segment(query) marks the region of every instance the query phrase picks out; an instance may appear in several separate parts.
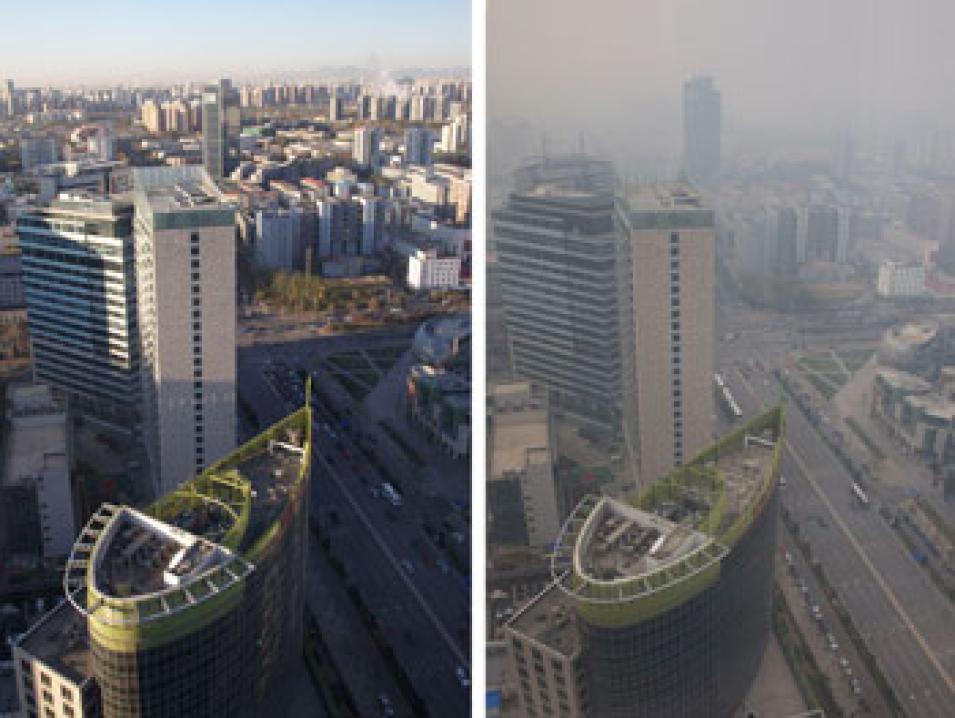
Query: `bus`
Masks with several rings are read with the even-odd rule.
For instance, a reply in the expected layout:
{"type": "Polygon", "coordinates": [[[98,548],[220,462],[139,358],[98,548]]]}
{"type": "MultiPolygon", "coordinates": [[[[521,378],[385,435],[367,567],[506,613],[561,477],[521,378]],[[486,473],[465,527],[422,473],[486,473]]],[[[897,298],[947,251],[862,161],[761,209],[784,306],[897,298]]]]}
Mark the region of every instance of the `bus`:
{"type": "Polygon", "coordinates": [[[733,421],[741,419],[743,415],[741,409],[732,394],[728,386],[722,376],[718,373],[714,375],[714,386],[718,400],[723,409],[733,421]]]}
{"type": "Polygon", "coordinates": [[[857,482],[852,482],[851,486],[851,490],[856,499],[858,500],[861,506],[866,507],[869,505],[869,498],[865,492],[857,482]]]}

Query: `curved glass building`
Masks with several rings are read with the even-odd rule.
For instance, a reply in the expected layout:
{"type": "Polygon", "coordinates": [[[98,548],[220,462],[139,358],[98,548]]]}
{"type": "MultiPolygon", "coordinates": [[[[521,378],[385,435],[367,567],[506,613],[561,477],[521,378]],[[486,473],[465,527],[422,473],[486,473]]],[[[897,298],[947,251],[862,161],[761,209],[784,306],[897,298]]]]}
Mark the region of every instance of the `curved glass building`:
{"type": "Polygon", "coordinates": [[[563,714],[598,718],[674,716],[724,718],[741,704],[759,668],[771,625],[772,579],[783,418],[779,407],[745,424],[626,503],[609,497],[588,496],[572,512],[558,538],[553,560],[554,583],[512,619],[508,626],[513,667],[517,674],[526,715],[563,714]]]}
{"type": "Polygon", "coordinates": [[[87,619],[92,673],[100,692],[104,717],[262,716],[283,714],[287,685],[301,657],[305,566],[308,535],[308,483],[311,443],[310,409],[307,405],[142,511],[125,506],[103,505],[79,535],[63,577],[68,598],[87,619]]]}

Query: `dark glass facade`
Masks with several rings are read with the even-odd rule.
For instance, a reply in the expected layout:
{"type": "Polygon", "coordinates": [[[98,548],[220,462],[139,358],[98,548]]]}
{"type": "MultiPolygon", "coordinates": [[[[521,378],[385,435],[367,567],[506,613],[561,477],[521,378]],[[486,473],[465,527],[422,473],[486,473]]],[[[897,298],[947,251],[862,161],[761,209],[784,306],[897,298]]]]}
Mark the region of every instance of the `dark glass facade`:
{"type": "Polygon", "coordinates": [[[719,580],[689,601],[651,619],[628,627],[600,627],[581,619],[580,624],[593,718],[724,718],[732,715],[745,697],[760,666],[771,625],[773,563],[777,515],[777,494],[774,488],[759,515],[722,562],[719,580]]]}

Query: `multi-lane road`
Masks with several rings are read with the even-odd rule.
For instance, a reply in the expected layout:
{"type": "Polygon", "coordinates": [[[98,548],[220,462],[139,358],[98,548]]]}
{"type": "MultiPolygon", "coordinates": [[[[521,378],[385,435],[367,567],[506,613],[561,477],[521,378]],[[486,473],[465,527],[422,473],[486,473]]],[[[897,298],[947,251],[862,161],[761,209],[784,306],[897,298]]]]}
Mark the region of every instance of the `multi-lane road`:
{"type": "MultiPolygon", "coordinates": [[[[340,430],[327,406],[314,404],[316,424],[313,428],[314,457],[312,480],[312,514],[331,538],[331,554],[340,560],[432,716],[468,715],[471,692],[460,684],[455,667],[469,668],[469,589],[467,583],[442,556],[421,528],[428,517],[424,494],[418,490],[412,477],[402,477],[405,492],[400,506],[392,506],[380,493],[382,478],[348,433],[340,430]]],[[[267,365],[282,362],[292,366],[308,366],[313,351],[306,346],[255,346],[240,353],[240,392],[264,423],[275,420],[294,407],[266,371],[267,365]]]]}
{"type": "MultiPolygon", "coordinates": [[[[955,613],[949,601],[935,587],[881,517],[876,506],[864,509],[850,493],[851,476],[798,408],[789,403],[786,418],[786,449],[781,470],[788,480],[782,499],[824,570],[909,716],[950,716],[955,698],[955,613]]],[[[786,327],[776,326],[749,340],[722,346],[720,368],[746,415],[751,415],[780,401],[781,388],[769,371],[779,364],[791,337],[786,327]]]]}

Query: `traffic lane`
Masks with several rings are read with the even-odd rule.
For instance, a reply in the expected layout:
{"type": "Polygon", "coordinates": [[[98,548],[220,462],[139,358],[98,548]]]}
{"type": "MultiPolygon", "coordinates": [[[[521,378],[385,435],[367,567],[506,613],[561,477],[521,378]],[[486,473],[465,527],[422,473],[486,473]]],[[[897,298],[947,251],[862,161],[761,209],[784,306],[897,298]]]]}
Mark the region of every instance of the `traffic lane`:
{"type": "MultiPolygon", "coordinates": [[[[823,557],[825,575],[852,616],[853,622],[881,666],[900,699],[916,690],[923,692],[932,678],[925,663],[925,658],[902,622],[881,592],[873,589],[857,559],[847,551],[844,542],[834,533],[839,530],[830,524],[821,525],[818,519],[825,514],[825,509],[814,495],[802,497],[798,507],[794,501],[784,501],[800,528],[800,536],[809,542],[814,557],[823,557]]],[[[792,478],[787,485],[786,491],[789,496],[797,494],[804,482],[799,479],[799,470],[790,457],[783,457],[784,468],[792,478]]],[[[807,485],[803,491],[811,492],[807,485]]]]}
{"type": "MultiPolygon", "coordinates": [[[[440,709],[451,710],[453,715],[465,715],[469,697],[457,682],[453,673],[458,659],[448,650],[446,642],[437,633],[431,621],[426,618],[407,590],[396,590],[396,568],[384,556],[379,548],[355,520],[344,520],[332,532],[332,553],[341,560],[359,588],[364,602],[376,620],[416,689],[436,716],[449,715],[440,709]]],[[[333,506],[345,517],[350,510],[350,503],[333,482],[326,482],[316,489],[316,502],[333,506]]]]}
{"type": "MultiPolygon", "coordinates": [[[[420,689],[422,698],[432,706],[454,705],[455,695],[459,696],[463,691],[453,674],[455,664],[452,656],[443,656],[441,637],[434,635],[434,644],[426,647],[408,660],[407,653],[409,648],[398,642],[400,635],[387,624],[383,624],[383,629],[396,646],[396,653],[402,665],[406,667],[415,686],[420,689]]],[[[401,595],[408,592],[396,592],[394,580],[381,580],[385,576],[394,575],[380,552],[376,550],[352,550],[358,547],[368,549],[367,544],[354,539],[349,544],[348,557],[361,556],[362,560],[349,567],[357,574],[365,577],[362,588],[367,590],[369,595],[367,604],[374,614],[388,615],[389,608],[377,597],[401,595]],[[366,567],[377,567],[370,574],[366,567]]],[[[402,606],[400,600],[395,603],[411,635],[421,637],[422,643],[426,645],[428,637],[435,629],[421,617],[420,607],[410,604],[402,606]]],[[[269,387],[269,393],[260,395],[261,404],[275,405],[283,402],[260,374],[255,379],[269,387]]],[[[345,511],[348,502],[339,502],[340,510],[345,511]]],[[[364,532],[360,532],[356,538],[367,538],[364,532]]],[[[265,406],[255,406],[256,410],[264,410],[265,406]]],[[[313,486],[317,489],[319,482],[313,480],[313,486]]],[[[333,486],[335,482],[325,482],[329,486],[333,486]]],[[[461,699],[466,705],[468,699],[461,699]]]]}
{"type": "MultiPolygon", "coordinates": [[[[431,547],[430,541],[421,527],[424,517],[412,504],[403,502],[401,507],[394,507],[382,497],[373,497],[371,491],[380,485],[380,480],[369,465],[362,469],[368,483],[362,484],[353,474],[343,474],[344,488],[360,506],[400,562],[406,559],[412,562],[415,574],[407,576],[425,597],[430,609],[438,616],[447,632],[455,638],[459,647],[467,648],[468,642],[461,621],[462,615],[469,617],[469,592],[455,571],[450,566],[447,575],[439,570],[436,559],[437,549],[431,547]],[[425,557],[433,558],[430,565],[425,557]]],[[[327,457],[323,451],[322,458],[327,461],[327,457]]]]}
{"type": "Polygon", "coordinates": [[[799,442],[800,452],[808,456],[815,473],[817,467],[823,479],[819,484],[857,538],[866,548],[867,555],[880,570],[886,582],[895,594],[906,599],[907,613],[925,637],[934,652],[950,673],[955,667],[955,637],[938,629],[955,624],[955,610],[917,563],[874,507],[866,511],[858,511],[857,502],[849,490],[852,480],[845,468],[797,409],[793,409],[787,425],[794,430],[790,435],[790,440],[799,442]]]}
{"type": "MultiPolygon", "coordinates": [[[[920,710],[936,710],[941,707],[937,702],[940,690],[943,696],[949,692],[944,680],[929,662],[920,646],[916,645],[916,637],[905,627],[912,642],[907,641],[903,651],[909,660],[896,662],[899,651],[894,653],[891,645],[872,646],[874,654],[886,657],[881,663],[887,666],[886,672],[890,672],[896,679],[893,683],[899,691],[899,696],[909,696],[911,700],[916,700],[919,696],[930,705],[919,704],[920,710]]],[[[814,476],[818,474],[823,475],[827,472],[838,475],[839,471],[844,469],[826,447],[817,446],[823,443],[816,433],[803,434],[803,439],[807,444],[818,468],[812,469],[814,476]]],[[[887,616],[894,617],[899,614],[886,598],[885,612],[868,617],[876,624],[884,621],[887,616]]],[[[848,556],[844,550],[848,548],[843,542],[829,546],[830,552],[825,555],[828,559],[834,550],[837,555],[841,553],[846,556],[847,562],[852,561],[858,569],[858,561],[853,557],[848,556]]],[[[867,617],[869,613],[852,601],[847,601],[847,606],[851,610],[860,609],[862,617],[867,617]]],[[[877,644],[882,644],[881,635],[872,632],[877,644]]],[[[860,593],[862,603],[869,597],[868,592],[864,591],[860,593]]],[[[893,641],[898,642],[900,633],[896,631],[893,641]]],[[[796,466],[790,465],[790,471],[796,470],[796,466]]],[[[870,585],[870,591],[875,591],[876,587],[870,585]]],[[[795,416],[796,423],[803,417],[795,416]]],[[[790,421],[788,429],[794,425],[790,421]]]]}

